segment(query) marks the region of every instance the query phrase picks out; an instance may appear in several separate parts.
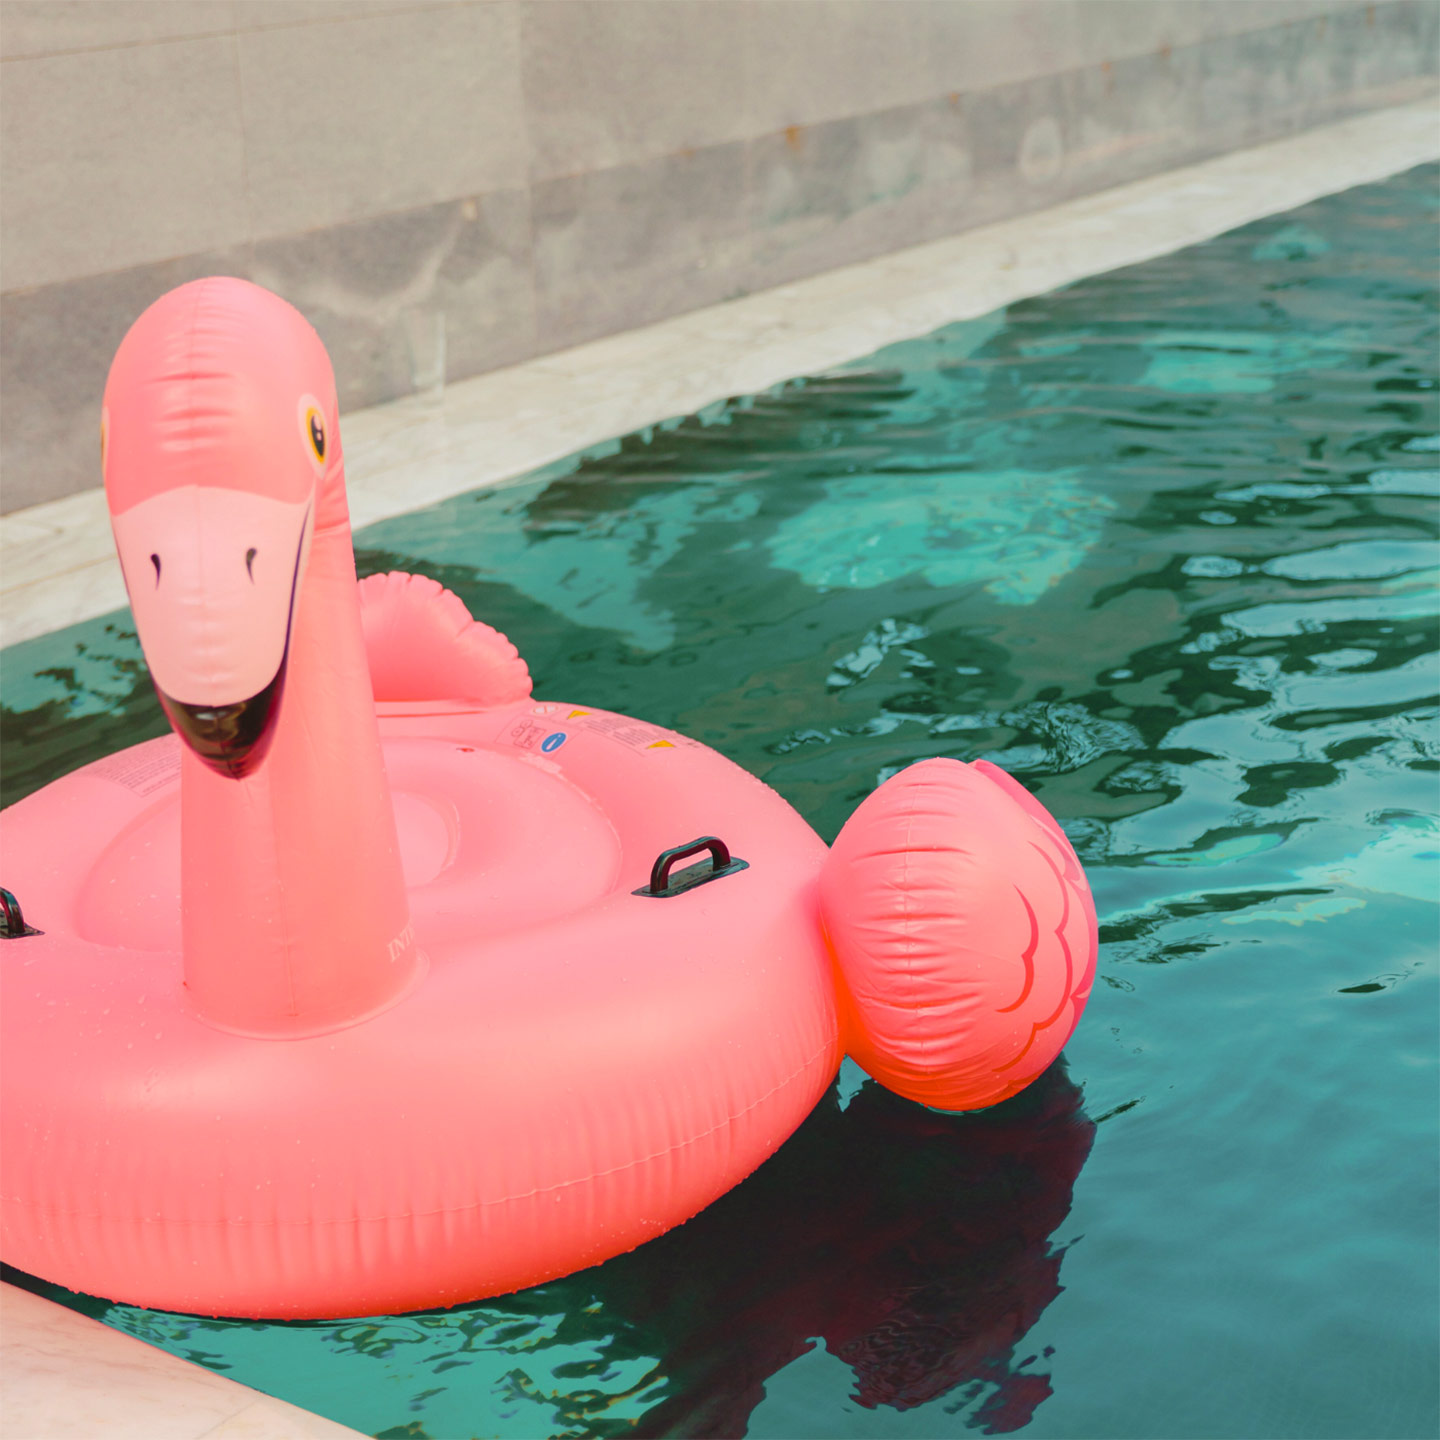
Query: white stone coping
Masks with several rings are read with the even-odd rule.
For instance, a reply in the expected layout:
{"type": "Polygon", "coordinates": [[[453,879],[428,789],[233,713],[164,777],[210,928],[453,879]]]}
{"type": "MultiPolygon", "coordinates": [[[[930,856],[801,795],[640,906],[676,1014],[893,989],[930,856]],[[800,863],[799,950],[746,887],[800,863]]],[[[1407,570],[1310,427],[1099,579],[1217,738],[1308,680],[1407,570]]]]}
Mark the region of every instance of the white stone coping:
{"type": "MultiPolygon", "coordinates": [[[[844,363],[886,346],[1109,269],[1145,260],[1351,186],[1371,182],[1440,156],[1440,115],[1435,100],[1373,113],[629,332],[449,386],[438,405],[408,400],[351,413],[343,422],[352,515],[358,527],[514,477],[590,446],[721,400],[844,363]]],[[[344,1436],[358,1433],[244,1387],[9,1285],[0,1287],[0,1369],[4,1435],[34,1440],[97,1436],[159,1440],[344,1436]]],[[[0,644],[12,644],[126,606],[102,492],[97,489],[0,517],[0,644]]]]}
{"type": "MultiPolygon", "coordinates": [[[[437,404],[409,399],[350,413],[342,421],[352,513],[357,528],[516,476],[607,439],[802,375],[815,373],[1098,272],[1142,261],[1351,186],[1379,179],[1440,156],[1440,114],[1433,100],[1376,112],[678,317],[451,385],[437,404]]],[[[126,598],[112,543],[103,494],[98,488],[0,517],[0,647],[125,607],[126,598]]]]}
{"type": "Polygon", "coordinates": [[[9,1440],[204,1440],[356,1440],[360,1432],[252,1389],[10,1284],[0,1284],[0,1432],[9,1440]]]}

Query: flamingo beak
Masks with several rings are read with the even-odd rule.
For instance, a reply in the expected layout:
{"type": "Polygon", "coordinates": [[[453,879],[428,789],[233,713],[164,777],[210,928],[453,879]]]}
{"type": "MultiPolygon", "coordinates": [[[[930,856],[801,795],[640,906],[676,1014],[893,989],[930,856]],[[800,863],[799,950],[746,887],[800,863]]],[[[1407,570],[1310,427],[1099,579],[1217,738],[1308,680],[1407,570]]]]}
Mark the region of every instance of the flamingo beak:
{"type": "Polygon", "coordinates": [[[220,706],[193,705],[178,701],[157,688],[163,706],[174,730],[210,768],[231,778],[244,778],[257,768],[268,751],[284,683],[284,660],[270,684],[248,699],[220,706]]]}
{"type": "Polygon", "coordinates": [[[290,502],[233,489],[193,485],[162,491],[111,518],[141,644],[163,706],[175,731],[197,756],[219,774],[240,780],[262,763],[274,733],[283,696],[291,633],[311,536],[312,497],[290,502]]]}

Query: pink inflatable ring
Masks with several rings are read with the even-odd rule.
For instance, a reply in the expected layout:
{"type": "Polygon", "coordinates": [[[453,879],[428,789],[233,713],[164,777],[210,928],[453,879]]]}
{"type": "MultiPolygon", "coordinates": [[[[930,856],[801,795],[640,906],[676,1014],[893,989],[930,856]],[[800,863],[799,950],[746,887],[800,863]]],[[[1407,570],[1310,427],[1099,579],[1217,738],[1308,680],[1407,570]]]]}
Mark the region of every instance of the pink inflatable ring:
{"type": "Polygon", "coordinates": [[[117,545],[147,663],[175,733],[84,767],[3,812],[3,884],[23,903],[28,932],[7,912],[0,968],[0,1252],[9,1264],[69,1287],[144,1306],[238,1316],[329,1317],[448,1305],[519,1288],[607,1259],[686,1219],[746,1176],[788,1137],[832,1081],[844,1049],[898,1093],[950,1110],[991,1104],[1029,1083],[1057,1056],[1085,1005],[1096,957],[1093,906],[1075,854],[1043,808],[994,766],[932,759],[901,773],[862,804],[831,851],[776,793],[717,754],[676,733],[579,703],[536,702],[516,649],[430,580],[394,574],[355,583],[333,375],[320,340],[291,306],[238,279],[184,285],[144,312],[119,349],[105,394],[103,468],[117,545]]]}

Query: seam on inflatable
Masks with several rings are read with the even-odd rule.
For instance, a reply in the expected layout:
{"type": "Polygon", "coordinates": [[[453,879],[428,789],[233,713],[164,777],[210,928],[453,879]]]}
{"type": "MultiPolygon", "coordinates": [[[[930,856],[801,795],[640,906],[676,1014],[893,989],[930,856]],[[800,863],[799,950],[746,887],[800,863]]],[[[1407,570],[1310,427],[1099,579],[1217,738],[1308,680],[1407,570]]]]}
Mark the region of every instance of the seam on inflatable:
{"type": "Polygon", "coordinates": [[[1031,1035],[1013,1058],[994,1067],[997,1076],[1019,1064],[1033,1047],[1042,1027],[1032,1023],[1031,1035]]]}
{"type": "MultiPolygon", "coordinates": [[[[1079,872],[1078,883],[1066,877],[1086,919],[1086,934],[1088,945],[1088,956],[1084,970],[1073,996],[1083,1002],[1090,996],[1098,966],[1098,918],[1095,913],[1090,890],[1082,868],[1079,872]],[[1088,899],[1092,904],[1086,905],[1088,899]]],[[[1075,856],[1077,868],[1079,863],[1075,856]]]]}
{"type": "Polygon", "coordinates": [[[185,438],[185,447],[188,451],[193,447],[198,420],[194,403],[194,395],[196,339],[200,322],[200,312],[205,293],[212,282],[203,280],[195,292],[186,344],[184,367],[187,390],[186,399],[186,409],[189,417],[188,432],[185,438]]]}
{"type": "Polygon", "coordinates": [[[60,1209],[16,1195],[9,1201],[52,1218],[179,1227],[243,1227],[280,1228],[385,1224],[460,1214],[510,1203],[573,1188],[660,1160],[704,1141],[735,1124],[813,1067],[831,1046],[827,1041],[782,1080],[741,1110],[731,1114],[708,1129],[668,1147],[602,1171],[543,1187],[537,1187],[493,1200],[478,1200],[468,1204],[427,1210],[415,1210],[379,1216],[314,1217],[294,1220],[274,1218],[250,1219],[231,1217],[211,1220],[163,1216],[122,1216],[60,1209]]]}
{"type": "Polygon", "coordinates": [[[1025,967],[1025,977],[1019,997],[1011,1005],[999,1008],[997,1013],[1002,1014],[1013,1012],[1022,1005],[1032,992],[1035,978],[1034,957],[1039,941],[1039,932],[1038,921],[1033,908],[1024,894],[1017,886],[1012,886],[1025,909],[1030,925],[1031,933],[1030,940],[1021,957],[1025,967]]]}
{"type": "MultiPolygon", "coordinates": [[[[908,991],[914,992],[914,966],[915,936],[911,913],[912,899],[908,884],[914,819],[919,802],[919,792],[927,782],[923,781],[910,798],[911,802],[906,815],[906,840],[902,855],[901,887],[904,909],[901,923],[905,938],[906,983],[908,991]]],[[[928,1046],[927,1027],[925,1023],[925,1006],[922,1000],[910,1007],[919,1033],[919,1066],[925,1068],[928,1046]]]]}
{"type": "Polygon", "coordinates": [[[854,992],[856,1000],[878,1005],[888,1005],[892,1010],[903,1011],[916,1011],[928,1008],[933,1011],[936,1007],[934,1002],[922,999],[909,1001],[889,996],[873,991],[858,991],[854,992]]]}
{"type": "Polygon", "coordinates": [[[1032,1023],[1031,1035],[1018,1054],[1009,1061],[996,1067],[997,1073],[1011,1069],[1020,1062],[1034,1045],[1041,1031],[1050,1028],[1073,1002],[1072,987],[1074,976],[1073,956],[1064,932],[1064,927],[1070,913],[1069,891],[1063,875],[1040,846],[1030,843],[1041,856],[1054,876],[1061,892],[1063,909],[1060,919],[1054,932],[1066,961],[1066,979],[1062,988],[1062,996],[1059,1006],[1046,1020],[1032,1023]]]}
{"type": "MultiPolygon", "coordinates": [[[[273,794],[267,782],[266,792],[267,810],[271,842],[269,847],[275,867],[275,892],[282,911],[284,928],[282,932],[281,951],[287,996],[287,1015],[298,1016],[299,1010],[295,981],[294,948],[291,938],[298,932],[289,899],[290,891],[280,867],[281,839],[273,794]]],[[[310,730],[308,716],[302,711],[300,716],[307,748],[311,752],[312,764],[318,761],[319,753],[310,730]]]]}
{"type": "Polygon", "coordinates": [[[1066,977],[1062,991],[1062,1000],[1050,1017],[1036,1025],[1037,1032],[1054,1024],[1064,1012],[1070,1000],[1074,981],[1074,966],[1072,952],[1065,934],[1065,928],[1071,913],[1070,893],[1062,871],[1052,863],[1047,855],[1046,859],[1055,877],[1062,900],[1062,913],[1055,929],[1055,934],[1066,962],[1066,977]]]}

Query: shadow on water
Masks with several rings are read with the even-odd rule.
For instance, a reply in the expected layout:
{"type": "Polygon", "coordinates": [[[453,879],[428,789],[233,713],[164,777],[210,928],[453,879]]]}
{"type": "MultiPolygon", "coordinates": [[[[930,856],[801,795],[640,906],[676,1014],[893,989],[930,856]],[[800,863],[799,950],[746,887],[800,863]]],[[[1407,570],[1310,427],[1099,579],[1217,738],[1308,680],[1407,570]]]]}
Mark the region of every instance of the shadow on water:
{"type": "Polygon", "coordinates": [[[1017,1364],[1016,1347],[1058,1292],[1062,1252],[1047,1243],[1070,1209],[1073,1185],[1093,1143],[1094,1125],[1082,1111],[1080,1093],[1059,1065],[1030,1091],[992,1112],[960,1118],[935,1114],[866,1083],[843,1111],[833,1091],[770,1164],[696,1221],[598,1272],[596,1293],[666,1344],[672,1392],[648,1414],[638,1434],[741,1435],[768,1378],[819,1340],[854,1371],[854,1395],[861,1405],[909,1409],[977,1381],[988,1391],[982,1407],[988,1431],[1020,1429],[1051,1390],[1046,1377],[1017,1364]]]}
{"type": "MultiPolygon", "coordinates": [[[[834,1086],[791,1140],[753,1176],[687,1224],[606,1265],[512,1296],[451,1310],[377,1319],[262,1326],[111,1306],[7,1270],[4,1278],[204,1363],[227,1332],[249,1329],[305,1340],[312,1404],[326,1398],[328,1362],[336,1392],[361,1354],[386,1364],[401,1352],[414,1389],[405,1399],[414,1419],[378,1433],[389,1436],[446,1436],[511,1421],[507,1434],[682,1436],[741,1436],[771,1377],[820,1342],[853,1371],[853,1397],[861,1406],[906,1410],[960,1390],[977,1429],[999,1434],[1021,1429],[1051,1392],[1049,1379],[1020,1348],[1027,1332],[1059,1292],[1064,1247],[1049,1243],[1071,1207],[1073,1186],[1093,1144],[1095,1127],[1061,1061],[1025,1093],[991,1111],[961,1117],[930,1112],[866,1082],[846,1102],[834,1086]],[[565,1363],[564,1353],[599,1344],[597,1359],[565,1363]],[[534,1321],[559,1318],[537,1343],[534,1321]],[[619,1394],[605,1377],[633,1375],[619,1394]]],[[[337,1393],[324,1408],[343,1419],[346,1406],[337,1393]]]]}

